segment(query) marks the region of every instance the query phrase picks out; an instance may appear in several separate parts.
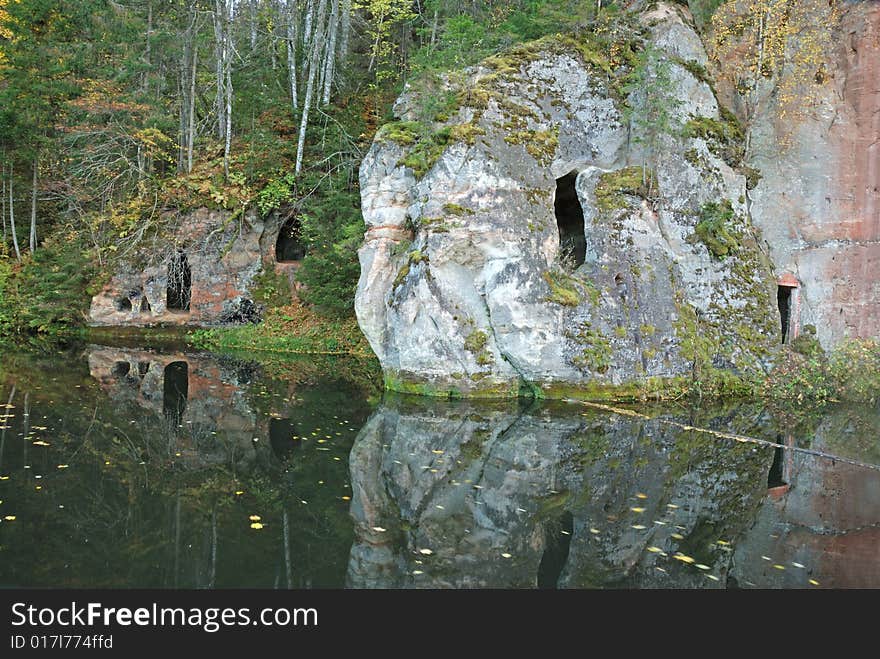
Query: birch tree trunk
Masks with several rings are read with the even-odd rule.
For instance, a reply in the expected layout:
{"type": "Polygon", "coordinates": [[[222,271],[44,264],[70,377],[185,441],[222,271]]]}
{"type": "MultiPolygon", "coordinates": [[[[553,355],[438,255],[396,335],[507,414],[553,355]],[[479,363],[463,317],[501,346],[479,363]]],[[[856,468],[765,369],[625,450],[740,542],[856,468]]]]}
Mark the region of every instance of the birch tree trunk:
{"type": "Polygon", "coordinates": [[[320,65],[323,40],[323,33],[321,29],[326,14],[327,0],[319,0],[317,19],[314,23],[314,29],[310,41],[312,45],[309,61],[308,78],[305,97],[303,105],[298,141],[295,174],[300,174],[302,167],[303,153],[309,112],[313,96],[317,71],[320,65]]]}
{"type": "Polygon", "coordinates": [[[37,195],[38,177],[39,155],[34,155],[33,166],[32,186],[31,205],[30,230],[29,235],[29,250],[32,254],[36,251],[37,239],[36,223],[37,215],[37,195]]]}
{"type": "Polygon", "coordinates": [[[225,68],[224,64],[225,48],[225,10],[226,0],[215,0],[214,20],[216,65],[216,96],[215,103],[217,118],[217,138],[221,140],[225,139],[224,133],[226,124],[225,109],[225,68]]]}
{"type": "Polygon", "coordinates": [[[13,182],[13,166],[10,162],[9,173],[9,184],[8,188],[9,196],[9,214],[10,228],[12,235],[14,250],[18,261],[21,261],[21,254],[18,243],[15,224],[14,211],[13,182]]]}
{"type": "Polygon", "coordinates": [[[339,55],[340,59],[344,61],[348,53],[351,25],[351,15],[352,5],[351,0],[342,0],[342,11],[340,33],[340,42],[339,55]]]}
{"type": "Polygon", "coordinates": [[[323,86],[322,105],[329,105],[335,65],[337,36],[339,23],[339,0],[332,0],[332,7],[329,26],[329,36],[323,76],[324,82],[323,86]]]}
{"type": "Polygon", "coordinates": [[[224,39],[225,96],[225,117],[226,123],[224,131],[225,135],[224,158],[224,176],[228,180],[229,172],[229,160],[231,148],[232,120],[232,100],[233,88],[231,76],[232,64],[232,38],[233,0],[224,0],[226,4],[226,23],[224,39]]]}
{"type": "Polygon", "coordinates": [[[192,172],[195,131],[195,105],[197,64],[198,52],[197,46],[194,44],[192,55],[192,59],[190,75],[190,86],[188,116],[189,123],[187,133],[187,146],[186,169],[187,173],[192,172]]]}
{"type": "Polygon", "coordinates": [[[287,57],[289,82],[292,107],[295,112],[298,108],[298,96],[297,81],[296,58],[296,44],[298,37],[298,13],[296,0],[287,0],[286,11],[286,23],[287,57]]]}

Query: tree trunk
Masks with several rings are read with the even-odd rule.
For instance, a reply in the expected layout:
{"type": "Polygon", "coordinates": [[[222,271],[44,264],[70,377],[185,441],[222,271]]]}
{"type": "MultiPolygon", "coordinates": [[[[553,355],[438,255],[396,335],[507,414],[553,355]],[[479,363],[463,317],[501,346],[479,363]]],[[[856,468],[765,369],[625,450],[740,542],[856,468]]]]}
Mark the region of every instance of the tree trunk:
{"type": "Polygon", "coordinates": [[[9,214],[10,228],[12,235],[14,250],[18,261],[21,261],[21,254],[18,243],[14,215],[13,179],[13,166],[10,162],[9,173],[9,184],[8,188],[9,196],[9,214]]]}
{"type": "Polygon", "coordinates": [[[31,213],[29,239],[29,250],[32,254],[36,251],[37,241],[36,220],[37,218],[37,196],[38,176],[39,156],[35,154],[33,162],[32,190],[31,201],[31,213]]]}
{"type": "Polygon", "coordinates": [[[198,48],[193,46],[190,79],[190,86],[188,116],[189,123],[187,133],[186,173],[191,173],[193,165],[193,156],[195,132],[195,106],[197,65],[198,48]]]}
{"type": "Polygon", "coordinates": [[[216,95],[215,104],[217,119],[217,137],[220,141],[225,139],[224,133],[226,124],[225,109],[225,68],[224,64],[225,48],[225,6],[226,0],[216,0],[214,14],[215,47],[216,53],[216,95]]]}
{"type": "Polygon", "coordinates": [[[287,0],[287,5],[286,9],[287,17],[286,33],[288,70],[291,100],[293,109],[295,112],[298,108],[297,73],[296,66],[296,44],[298,37],[298,14],[295,0],[287,0]]]}
{"type": "Polygon", "coordinates": [[[3,167],[2,186],[2,193],[0,193],[0,217],[2,217],[2,242],[4,246],[7,239],[6,204],[6,188],[5,167],[5,163],[3,167]]]}
{"type": "Polygon", "coordinates": [[[339,0],[333,0],[329,28],[329,36],[323,76],[324,80],[322,100],[323,105],[329,105],[335,65],[337,36],[339,21],[339,0]]]}
{"type": "Polygon", "coordinates": [[[323,24],[326,13],[327,0],[319,0],[317,19],[314,23],[314,33],[311,39],[312,47],[309,59],[309,69],[306,93],[304,100],[298,140],[295,174],[301,173],[306,130],[308,121],[309,110],[314,92],[315,81],[321,58],[321,47],[323,43],[323,35],[320,28],[323,24]]]}
{"type": "Polygon", "coordinates": [[[225,90],[225,115],[226,123],[224,131],[225,135],[224,156],[224,177],[228,180],[229,172],[229,160],[231,148],[232,116],[232,99],[233,89],[231,76],[232,64],[232,38],[233,0],[225,0],[226,4],[226,12],[225,16],[226,20],[224,48],[225,90]]]}
{"type": "Polygon", "coordinates": [[[344,61],[348,53],[351,25],[351,0],[342,0],[342,11],[340,31],[341,30],[339,54],[340,59],[344,61]]]}

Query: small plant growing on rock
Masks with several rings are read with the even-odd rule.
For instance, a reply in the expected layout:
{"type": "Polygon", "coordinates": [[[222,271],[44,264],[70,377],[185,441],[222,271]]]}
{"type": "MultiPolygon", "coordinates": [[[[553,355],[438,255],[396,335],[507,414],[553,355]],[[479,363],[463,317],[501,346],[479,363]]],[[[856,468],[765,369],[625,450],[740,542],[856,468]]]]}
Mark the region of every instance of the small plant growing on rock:
{"type": "Polygon", "coordinates": [[[700,220],[695,229],[695,236],[706,245],[710,253],[717,258],[722,259],[732,253],[740,246],[730,227],[730,221],[735,217],[730,201],[725,199],[721,203],[711,202],[704,205],[700,211],[700,220]]]}

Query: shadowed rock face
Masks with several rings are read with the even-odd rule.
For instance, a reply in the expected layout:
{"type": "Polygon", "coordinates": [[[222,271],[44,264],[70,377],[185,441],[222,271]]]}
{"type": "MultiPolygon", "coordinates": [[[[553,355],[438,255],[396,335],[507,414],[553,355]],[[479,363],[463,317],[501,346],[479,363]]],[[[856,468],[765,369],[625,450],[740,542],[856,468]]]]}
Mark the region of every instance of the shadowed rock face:
{"type": "Polygon", "coordinates": [[[782,439],[771,416],[751,406],[686,413],[651,412],[651,419],[617,415],[577,406],[523,409],[510,405],[441,404],[402,400],[380,406],[361,431],[351,452],[352,506],[356,539],[350,555],[347,584],[359,588],[441,587],[560,588],[877,587],[880,583],[877,535],[880,528],[880,418],[874,410],[840,408],[827,412],[814,429],[782,439]],[[774,448],[697,432],[695,426],[786,444],[774,466],[774,448]],[[834,459],[804,453],[797,446],[841,456],[834,459]]]}
{"type": "Polygon", "coordinates": [[[774,98],[765,101],[754,131],[754,163],[764,176],[753,194],[753,220],[763,231],[779,274],[791,273],[801,281],[800,324],[815,324],[822,344],[829,348],[845,337],[875,337],[880,335],[880,312],[876,303],[880,289],[880,98],[880,5],[875,2],[844,3],[828,86],[816,107],[793,124],[791,120],[779,120],[774,98]]]}
{"type": "MultiPolygon", "coordinates": [[[[663,203],[650,203],[636,194],[614,193],[621,186],[635,188],[652,177],[632,167],[646,162],[642,147],[631,139],[614,82],[582,60],[573,46],[546,41],[540,50],[512,56],[502,75],[488,65],[469,71],[464,103],[445,124],[469,130],[473,139],[454,140],[420,180],[404,162],[410,148],[394,142],[393,127],[381,131],[360,169],[363,214],[368,228],[360,253],[361,273],[355,304],[359,323],[382,364],[389,388],[515,396],[522,385],[543,387],[548,397],[568,395],[567,387],[619,385],[655,377],[677,377],[690,371],[695,336],[708,340],[713,363],[720,368],[755,369],[779,337],[772,271],[757,249],[746,218],[744,177],[713,154],[702,137],[662,136],[663,157],[655,162],[656,195],[663,203]],[[731,229],[741,244],[734,258],[717,259],[694,234],[702,206],[727,200],[732,206],[731,229]],[[554,217],[556,193],[565,196],[565,218],[554,217]],[[488,97],[485,108],[467,105],[482,90],[488,97]],[[557,191],[557,181],[572,182],[575,190],[557,191]],[[583,224],[583,237],[570,225],[573,217],[583,224]]],[[[682,125],[692,117],[719,119],[719,107],[712,89],[678,61],[707,62],[700,39],[677,10],[667,7],[645,17],[651,41],[670,56],[672,95],[681,102],[672,112],[682,125]]],[[[413,99],[405,93],[394,108],[403,120],[415,118],[413,99]]]]}

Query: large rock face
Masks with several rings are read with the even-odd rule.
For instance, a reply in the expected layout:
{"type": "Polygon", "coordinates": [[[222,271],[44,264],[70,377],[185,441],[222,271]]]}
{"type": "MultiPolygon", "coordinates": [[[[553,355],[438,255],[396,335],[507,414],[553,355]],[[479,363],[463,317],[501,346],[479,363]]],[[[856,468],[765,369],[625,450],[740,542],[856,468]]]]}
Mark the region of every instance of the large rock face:
{"type": "Polygon", "coordinates": [[[800,299],[793,325],[815,324],[820,340],[827,349],[846,337],[866,338],[880,336],[880,307],[875,303],[880,293],[880,100],[880,4],[870,1],[843,4],[842,19],[833,43],[838,45],[831,57],[830,83],[813,90],[820,98],[805,116],[781,118],[776,96],[769,95],[762,106],[753,134],[754,164],[764,176],[753,193],[752,215],[768,241],[779,276],[790,275],[792,283],[799,284],[800,299]]]}
{"type": "MultiPolygon", "coordinates": [[[[690,375],[695,366],[749,372],[760,368],[779,336],[773,275],[746,218],[744,177],[719,157],[717,146],[690,130],[690,137],[659,135],[661,157],[649,158],[624,116],[622,84],[597,63],[596,50],[568,39],[540,41],[466,72],[467,79],[458,85],[460,106],[440,123],[416,124],[418,102],[405,93],[395,108],[402,121],[382,129],[361,167],[362,208],[368,228],[360,256],[362,270],[355,304],[360,325],[382,364],[388,388],[465,395],[513,395],[525,389],[548,396],[600,395],[610,388],[690,375]],[[712,204],[725,213],[723,246],[695,229],[712,204]]],[[[724,121],[712,89],[698,75],[707,58],[699,39],[679,10],[662,5],[644,19],[650,40],[664,55],[671,87],[673,123],[682,126],[690,120],[724,121]]]]}
{"type": "Polygon", "coordinates": [[[205,324],[225,322],[237,322],[258,319],[259,313],[248,292],[250,285],[261,268],[261,242],[265,225],[253,214],[234,222],[230,212],[200,208],[176,220],[176,228],[154,244],[146,245],[122,262],[116,274],[92,300],[89,317],[90,324],[97,325],[205,324]],[[184,299],[175,310],[175,285],[184,299]],[[189,275],[183,274],[183,258],[189,275]]]}

